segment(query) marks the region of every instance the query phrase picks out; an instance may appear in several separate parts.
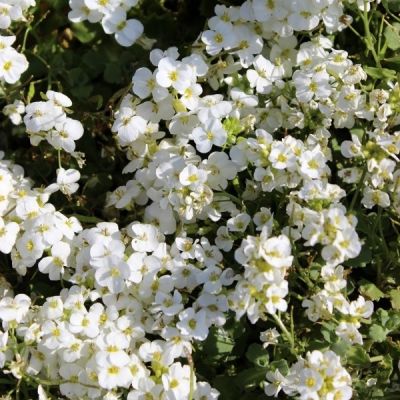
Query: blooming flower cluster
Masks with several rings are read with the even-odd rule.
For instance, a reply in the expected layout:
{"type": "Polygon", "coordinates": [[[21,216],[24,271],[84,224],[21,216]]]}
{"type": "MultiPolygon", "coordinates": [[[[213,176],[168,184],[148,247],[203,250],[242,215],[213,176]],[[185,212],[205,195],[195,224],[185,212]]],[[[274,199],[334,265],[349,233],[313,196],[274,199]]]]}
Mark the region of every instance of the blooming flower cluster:
{"type": "Polygon", "coordinates": [[[24,176],[23,168],[8,161],[0,159],[0,183],[1,187],[0,208],[0,252],[7,254],[11,253],[12,264],[19,274],[25,275],[27,269],[33,266],[47,252],[51,252],[51,257],[45,257],[39,266],[39,271],[50,274],[50,279],[60,279],[70,251],[69,244],[76,233],[83,229],[75,217],[68,217],[57,211],[53,205],[48,203],[50,195],[55,189],[49,190],[37,188],[32,188],[32,182],[24,176]]]}
{"type": "Polygon", "coordinates": [[[91,23],[101,22],[103,29],[106,34],[113,34],[117,42],[122,46],[128,47],[134,44],[142,34],[144,29],[142,23],[136,19],[127,17],[128,11],[137,5],[138,0],[70,0],[69,3],[71,10],[68,15],[69,19],[73,22],[89,21],[91,23]]]}
{"type": "Polygon", "coordinates": [[[269,237],[269,230],[272,225],[272,219],[270,219],[271,225],[264,227],[259,237],[248,236],[242,243],[240,248],[235,253],[235,260],[246,268],[242,277],[238,282],[234,291],[230,297],[230,307],[235,311],[238,319],[246,312],[250,321],[254,323],[260,318],[265,318],[265,314],[274,314],[278,311],[285,312],[287,309],[287,303],[284,299],[288,292],[288,283],[285,279],[286,271],[292,264],[293,259],[290,242],[287,236],[283,235],[276,237],[269,237]]]}
{"type": "Polygon", "coordinates": [[[25,106],[23,120],[32,145],[37,146],[43,140],[47,140],[47,142],[57,150],[63,150],[69,153],[73,153],[75,149],[75,141],[82,137],[84,130],[80,121],[68,117],[66,112],[68,107],[72,106],[72,101],[64,94],[50,90],[45,93],[45,101],[33,102],[25,106]]]}
{"type": "MultiPolygon", "coordinates": [[[[0,81],[10,84],[16,83],[27,69],[29,64],[25,56],[12,47],[16,39],[15,35],[10,35],[6,36],[0,35],[0,81]]],[[[0,9],[0,29],[4,30],[8,30],[14,21],[25,21],[24,14],[28,9],[36,4],[35,0],[5,0],[1,2],[0,9]]]]}
{"type": "Polygon", "coordinates": [[[283,376],[278,370],[268,373],[267,378],[269,381],[265,386],[265,393],[269,396],[275,396],[282,390],[290,397],[295,396],[299,399],[303,400],[310,399],[320,400],[325,399],[338,399],[348,400],[352,398],[351,377],[347,371],[342,366],[339,358],[333,351],[327,351],[323,352],[315,350],[311,352],[307,353],[306,359],[301,358],[291,367],[287,376],[283,376]]]}
{"type": "Polygon", "coordinates": [[[72,399],[84,398],[103,399],[110,390],[118,388],[126,388],[130,390],[126,398],[131,399],[187,398],[192,384],[200,398],[216,399],[218,393],[205,382],[196,382],[189,367],[176,360],[191,351],[190,341],[183,340],[171,329],[163,328],[167,340],[149,340],[145,338],[145,332],[150,331],[154,321],[141,314],[141,308],[128,296],[121,297],[116,304],[110,297],[105,305],[96,300],[95,293],[81,287],[73,286],[62,291],[59,296],[49,297],[41,307],[34,307],[29,297],[22,294],[12,297],[5,297],[0,300],[0,315],[5,331],[0,337],[5,348],[17,343],[16,336],[25,343],[25,352],[18,361],[13,361],[12,352],[1,353],[0,360],[2,367],[7,360],[11,362],[10,372],[16,377],[28,374],[34,377],[44,377],[60,383],[60,391],[62,395],[72,399]],[[8,333],[8,329],[17,327],[16,335],[8,333]]]}
{"type": "MultiPolygon", "coordinates": [[[[70,200],[79,187],[80,171],[58,165],[56,183],[36,189],[20,166],[0,158],[0,253],[11,254],[12,266],[21,276],[34,266],[51,281],[67,285],[60,293],[37,302],[25,294],[13,294],[7,282],[0,282],[0,367],[18,379],[27,377],[35,382],[57,381],[61,395],[71,399],[126,399],[199,400],[219,398],[218,391],[196,377],[193,361],[194,348],[227,324],[228,319],[247,320],[254,326],[261,326],[261,350],[290,346],[292,365],[285,375],[278,367],[266,370],[265,395],[277,396],[281,390],[288,396],[306,400],[347,400],[353,396],[352,379],[335,348],[307,352],[306,341],[296,350],[292,302],[312,323],[331,324],[335,345],[364,345],[364,327],[375,318],[373,298],[348,285],[351,261],[358,259],[365,245],[354,208],[359,197],[363,212],[378,207],[390,210],[396,218],[400,215],[400,131],[399,84],[392,84],[391,89],[366,89],[367,72],[321,32],[330,34],[342,30],[351,22],[341,1],[282,1],[246,0],[239,8],[217,5],[205,31],[200,34],[190,54],[182,58],[175,47],[150,51],[151,67],[140,67],[133,73],[131,86],[118,101],[110,127],[119,149],[126,155],[123,183],[107,194],[106,207],[116,218],[84,228],[76,217],[62,214],[50,201],[51,194],[59,190],[70,200]],[[333,130],[351,131],[342,138],[332,137],[333,130]]],[[[15,126],[23,121],[33,146],[45,140],[59,153],[63,150],[79,160],[75,143],[85,133],[81,122],[69,117],[72,100],[63,94],[49,89],[41,100],[26,104],[18,100],[3,109],[15,126]]],[[[124,46],[132,45],[144,31],[141,23],[126,16],[137,1],[70,0],[70,21],[98,22],[124,46]]],[[[357,7],[368,13],[370,1],[357,2],[357,7]]],[[[12,44],[12,39],[3,36],[4,43],[12,44]]]]}
{"type": "Polygon", "coordinates": [[[9,36],[0,36],[0,80],[9,84],[13,84],[17,82],[20,78],[23,72],[27,70],[29,64],[25,56],[13,48],[12,45],[15,41],[15,36],[11,35],[9,36]]]}
{"type": "MultiPolygon", "coordinates": [[[[162,391],[166,399],[185,398],[194,382],[189,367],[174,361],[191,353],[191,339],[205,340],[210,324],[223,325],[228,307],[226,297],[221,294],[222,285],[230,285],[234,278],[230,268],[223,271],[215,265],[222,259],[221,254],[206,241],[195,245],[191,256],[188,246],[191,242],[179,237],[171,248],[164,243],[164,236],[152,225],[134,223],[121,233],[114,223],[101,223],[95,228],[83,230],[75,217],[67,218],[48,203],[49,193],[31,188],[28,180],[24,178],[22,168],[2,161],[2,193],[8,193],[2,206],[1,252],[11,254],[14,268],[22,275],[39,260],[38,269],[52,280],[64,279],[79,285],[63,292],[59,296],[48,298],[41,308],[34,307],[29,296],[21,294],[14,297],[7,295],[0,301],[0,318],[3,322],[5,348],[18,339],[7,335],[10,328],[17,328],[16,336],[26,344],[24,357],[12,371],[15,377],[26,374],[45,378],[66,380],[60,387],[61,392],[70,399],[85,396],[102,399],[106,390],[133,387],[129,398],[135,399],[145,395],[157,397],[162,391]],[[198,287],[203,287],[196,302],[186,307],[180,291],[192,291],[198,287]],[[153,341],[146,339],[145,334],[160,334],[160,339],[153,341]],[[93,305],[84,307],[89,300],[93,305]],[[209,276],[216,277],[209,283],[209,276]]],[[[217,392],[204,383],[199,382],[196,391],[214,399],[217,392]]],[[[1,362],[14,362],[12,353],[6,352],[1,362]]]]}
{"type": "Polygon", "coordinates": [[[324,282],[324,288],[309,299],[303,300],[303,306],[307,308],[306,313],[308,317],[311,321],[315,322],[321,319],[330,320],[335,313],[338,314],[338,323],[335,332],[342,339],[351,344],[363,344],[363,339],[361,334],[358,330],[361,326],[361,321],[370,318],[373,312],[373,302],[365,300],[364,296],[359,296],[356,300],[349,302],[342,293],[347,284],[344,278],[344,270],[343,266],[332,267],[324,266],[321,271],[321,276],[324,282]]]}

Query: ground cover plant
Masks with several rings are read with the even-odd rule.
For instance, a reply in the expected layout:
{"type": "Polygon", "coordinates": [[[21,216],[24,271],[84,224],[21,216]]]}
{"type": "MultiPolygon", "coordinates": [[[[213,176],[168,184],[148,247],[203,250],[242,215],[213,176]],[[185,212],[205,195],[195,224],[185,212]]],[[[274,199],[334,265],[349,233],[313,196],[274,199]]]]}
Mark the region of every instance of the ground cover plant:
{"type": "Polygon", "coordinates": [[[295,398],[305,400],[400,399],[400,52],[400,3],[396,0],[248,0],[244,1],[180,0],[1,0],[0,5],[0,97],[2,113],[0,147],[0,399],[82,399],[175,400],[295,398]]]}

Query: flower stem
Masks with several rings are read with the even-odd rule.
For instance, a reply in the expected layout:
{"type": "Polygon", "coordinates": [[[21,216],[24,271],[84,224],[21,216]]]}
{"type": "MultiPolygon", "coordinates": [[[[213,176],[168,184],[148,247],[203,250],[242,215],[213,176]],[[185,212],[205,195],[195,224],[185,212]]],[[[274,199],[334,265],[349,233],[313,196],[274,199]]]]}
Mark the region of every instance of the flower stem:
{"type": "Polygon", "coordinates": [[[290,344],[291,348],[291,351],[295,354],[296,354],[295,347],[295,342],[293,337],[289,331],[287,329],[283,323],[280,317],[281,316],[275,315],[277,314],[272,314],[272,315],[275,320],[275,321],[282,331],[288,340],[290,344]]]}

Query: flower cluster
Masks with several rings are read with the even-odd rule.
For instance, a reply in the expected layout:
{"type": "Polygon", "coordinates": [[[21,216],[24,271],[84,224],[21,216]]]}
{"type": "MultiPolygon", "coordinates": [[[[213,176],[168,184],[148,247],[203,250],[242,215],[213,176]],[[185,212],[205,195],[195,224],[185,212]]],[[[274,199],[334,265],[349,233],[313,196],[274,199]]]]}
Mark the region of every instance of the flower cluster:
{"type": "MultiPolygon", "coordinates": [[[[322,32],[330,34],[342,30],[351,22],[341,1],[282,1],[246,0],[239,8],[217,5],[205,31],[200,34],[190,54],[183,58],[175,47],[150,51],[151,67],[140,67],[134,72],[131,84],[118,101],[109,124],[117,146],[127,158],[122,184],[107,194],[106,207],[114,219],[84,227],[76,217],[62,214],[49,200],[53,192],[62,191],[70,201],[79,187],[80,171],[61,166],[61,150],[79,160],[75,142],[85,133],[81,122],[69,117],[72,101],[66,95],[48,89],[42,100],[26,104],[17,100],[3,110],[16,126],[23,121],[32,145],[37,146],[45,139],[60,155],[56,183],[36,189],[20,166],[0,158],[0,252],[11,255],[12,266],[21,276],[34,266],[51,281],[67,285],[59,294],[36,302],[24,293],[14,296],[8,284],[0,282],[0,321],[0,367],[18,379],[57,382],[62,395],[71,399],[129,399],[201,400],[218,398],[219,392],[196,378],[192,356],[195,346],[204,344],[210,333],[223,329],[229,319],[246,320],[261,329],[262,350],[285,348],[294,362],[285,377],[279,368],[268,369],[265,394],[276,397],[280,392],[306,400],[352,398],[352,379],[330,344],[364,345],[363,326],[375,318],[373,298],[349,285],[350,261],[358,258],[366,244],[361,235],[359,216],[377,206],[391,211],[397,219],[400,214],[400,132],[394,128],[400,124],[400,85],[391,83],[391,89],[367,89],[367,72],[322,32]],[[332,325],[333,339],[324,347],[307,347],[306,340],[296,348],[295,338],[311,330],[303,320],[297,333],[294,326],[293,304],[309,321],[332,325]],[[350,131],[345,137],[331,135],[338,130],[350,131]],[[360,197],[359,213],[354,210],[360,197]]],[[[70,21],[98,22],[124,46],[132,45],[144,31],[141,23],[126,16],[137,1],[70,0],[70,21]]],[[[371,1],[357,2],[357,7],[368,13],[371,1]]],[[[12,38],[5,36],[1,55],[12,43],[12,38]]]]}
{"type": "Polygon", "coordinates": [[[50,279],[60,279],[70,251],[69,245],[75,234],[83,228],[75,217],[68,217],[57,211],[53,205],[48,202],[51,194],[55,189],[49,190],[38,188],[32,188],[32,182],[24,176],[23,168],[8,161],[0,160],[0,185],[1,189],[0,206],[0,252],[7,254],[11,253],[12,264],[19,274],[25,275],[27,268],[33,267],[40,258],[47,252],[51,253],[51,257],[45,257],[39,264],[39,271],[50,274],[50,279]]]}
{"type": "Polygon", "coordinates": [[[75,141],[82,137],[84,130],[80,121],[71,118],[67,116],[68,107],[72,106],[72,101],[64,94],[50,90],[45,93],[45,99],[42,101],[33,102],[27,105],[24,110],[25,114],[23,120],[32,145],[37,146],[43,140],[47,140],[47,142],[57,150],[63,150],[69,153],[73,153],[75,149],[75,141]]]}
{"type": "MultiPolygon", "coordinates": [[[[5,296],[0,302],[0,318],[3,322],[4,348],[21,339],[25,344],[24,357],[18,361],[18,366],[11,370],[14,376],[31,375],[43,378],[66,381],[60,387],[61,393],[70,398],[85,396],[102,399],[106,390],[133,387],[129,397],[135,399],[146,394],[157,397],[162,392],[167,399],[185,398],[194,382],[189,367],[173,360],[190,355],[192,339],[203,340],[207,337],[210,325],[223,325],[228,307],[226,297],[221,293],[223,285],[230,285],[234,278],[231,269],[222,270],[216,265],[223,258],[217,249],[204,240],[190,250],[191,242],[179,237],[171,248],[164,243],[164,236],[152,225],[134,223],[122,232],[112,223],[101,223],[95,228],[83,230],[75,217],[67,218],[48,203],[49,193],[31,188],[20,167],[2,161],[2,192],[8,194],[4,201],[1,235],[1,252],[11,254],[14,268],[22,275],[39,260],[38,269],[52,280],[64,279],[77,285],[55,297],[48,298],[40,308],[31,305],[31,300],[27,295],[5,296]],[[202,287],[197,301],[189,306],[180,291],[191,292],[202,287]],[[157,331],[161,339],[147,340],[146,334],[154,335],[157,331]],[[17,328],[16,337],[8,337],[9,328],[17,328]],[[90,301],[94,304],[87,308],[83,305],[90,301]]],[[[204,383],[198,382],[196,391],[214,399],[217,392],[204,383]]],[[[14,364],[13,354],[6,352],[2,360],[14,364]]]]}
{"type": "MultiPolygon", "coordinates": [[[[0,35],[0,81],[10,84],[16,83],[24,72],[28,69],[28,62],[25,56],[12,47],[16,39],[15,35],[10,35],[6,36],[0,35]]],[[[1,2],[0,9],[0,29],[4,30],[8,30],[14,21],[25,21],[24,14],[28,9],[36,4],[34,0],[5,0],[1,2]]]]}
{"type": "Polygon", "coordinates": [[[235,289],[229,299],[231,308],[236,311],[236,317],[239,318],[246,313],[250,321],[254,323],[260,318],[266,318],[266,314],[276,314],[277,311],[284,312],[287,310],[287,303],[284,298],[288,293],[288,282],[284,279],[288,268],[292,266],[293,257],[291,254],[291,247],[289,239],[284,234],[277,237],[268,237],[270,228],[272,225],[272,217],[270,220],[271,224],[264,227],[259,237],[248,236],[242,243],[240,247],[235,253],[235,258],[237,262],[245,267],[244,275],[238,282],[235,289]]]}
{"type": "Polygon", "coordinates": [[[336,267],[324,266],[321,270],[321,276],[324,283],[324,289],[318,292],[309,299],[303,300],[303,307],[305,307],[307,316],[311,321],[315,322],[322,319],[328,321],[332,319],[332,315],[336,315],[338,322],[335,332],[338,337],[351,344],[363,344],[363,339],[361,334],[358,330],[361,326],[361,321],[366,320],[371,317],[374,308],[372,301],[366,301],[364,297],[360,295],[356,300],[349,302],[343,294],[343,291],[346,287],[346,281],[344,278],[344,268],[340,265],[336,267]]]}
{"type": "Polygon", "coordinates": [[[103,29],[106,34],[113,34],[117,42],[122,46],[128,47],[134,44],[142,34],[144,29],[142,23],[136,19],[127,17],[128,11],[137,5],[138,0],[70,0],[69,3],[71,10],[68,15],[69,19],[73,22],[89,21],[91,23],[101,22],[103,29]]]}
{"type": "Polygon", "coordinates": [[[62,291],[59,296],[49,297],[41,307],[32,306],[30,297],[22,294],[12,297],[3,297],[0,301],[0,314],[5,332],[0,334],[2,348],[10,347],[22,339],[25,349],[24,355],[14,362],[12,353],[8,351],[1,353],[0,361],[2,368],[6,362],[10,362],[10,373],[17,377],[27,375],[60,381],[60,391],[63,396],[74,399],[80,398],[101,399],[111,390],[118,388],[129,388],[128,399],[150,398],[181,399],[187,398],[191,385],[196,388],[195,392],[200,398],[215,399],[218,393],[205,382],[196,382],[189,367],[176,360],[191,351],[190,342],[180,339],[173,330],[165,328],[165,335],[169,340],[157,340],[151,341],[145,338],[145,332],[150,330],[154,321],[141,317],[139,308],[128,297],[120,298],[116,304],[109,299],[105,305],[97,301],[93,292],[77,286],[62,291]],[[8,334],[8,330],[17,327],[16,335],[8,334]]]}
{"type": "Polygon", "coordinates": [[[348,400],[352,398],[352,391],[351,386],[352,380],[350,375],[341,365],[340,358],[334,352],[329,350],[324,352],[317,350],[307,353],[306,359],[300,358],[290,369],[288,375],[284,376],[277,370],[266,375],[269,381],[265,386],[265,393],[269,396],[276,396],[282,389],[289,397],[296,396],[296,398],[303,400],[310,399],[316,400],[331,399],[338,399],[348,400]]]}
{"type": "Polygon", "coordinates": [[[0,80],[9,84],[13,84],[17,82],[20,78],[23,73],[27,70],[29,64],[25,56],[13,48],[12,45],[15,41],[15,36],[11,35],[9,36],[0,36],[0,80]]]}

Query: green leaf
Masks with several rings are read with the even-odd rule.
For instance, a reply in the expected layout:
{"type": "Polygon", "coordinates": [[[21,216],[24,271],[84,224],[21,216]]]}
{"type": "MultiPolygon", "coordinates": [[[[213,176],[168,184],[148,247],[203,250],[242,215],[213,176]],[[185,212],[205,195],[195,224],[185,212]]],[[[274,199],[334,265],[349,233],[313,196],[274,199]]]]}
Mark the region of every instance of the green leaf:
{"type": "Polygon", "coordinates": [[[393,50],[396,50],[400,48],[400,24],[395,22],[390,26],[385,27],[384,35],[386,39],[386,42],[389,48],[393,50]]]}
{"type": "Polygon", "coordinates": [[[363,67],[366,73],[371,77],[375,79],[396,79],[396,71],[390,69],[384,68],[379,68],[367,66],[363,67]]]}
{"type": "Polygon", "coordinates": [[[396,64],[400,64],[400,56],[395,56],[393,57],[385,58],[384,61],[390,63],[396,64]]]}
{"type": "Polygon", "coordinates": [[[214,387],[220,392],[221,396],[221,398],[228,399],[237,399],[238,392],[238,388],[236,384],[236,377],[223,375],[217,375],[213,382],[213,387],[214,387]]]}
{"type": "Polygon", "coordinates": [[[385,326],[386,324],[390,319],[390,317],[388,311],[381,308],[380,308],[375,312],[374,316],[374,320],[379,321],[380,323],[380,325],[385,326]]]}
{"type": "Polygon", "coordinates": [[[369,334],[370,338],[374,340],[376,342],[383,342],[386,340],[387,334],[389,331],[381,326],[376,324],[373,324],[369,329],[369,334]]]}
{"type": "Polygon", "coordinates": [[[380,361],[378,365],[376,370],[377,370],[376,374],[379,381],[385,384],[388,382],[393,371],[393,358],[389,355],[391,354],[385,354],[383,357],[382,361],[380,361]]]}
{"type": "Polygon", "coordinates": [[[397,13],[400,12],[400,4],[399,0],[382,0],[382,3],[385,9],[393,13],[397,13]]]}
{"type": "Polygon", "coordinates": [[[388,320],[385,325],[385,329],[386,327],[389,331],[393,331],[400,328],[400,314],[399,312],[395,310],[391,310],[389,314],[390,316],[388,320]]]}
{"type": "Polygon", "coordinates": [[[332,345],[331,349],[337,354],[342,357],[344,357],[348,351],[351,346],[349,343],[341,339],[340,338],[337,342],[332,345]]]}
{"type": "Polygon", "coordinates": [[[288,361],[280,359],[282,360],[277,360],[270,363],[269,365],[269,369],[273,371],[274,371],[277,369],[285,376],[287,375],[289,371],[289,367],[287,362],[288,361]]]}
{"type": "Polygon", "coordinates": [[[268,364],[269,356],[265,349],[259,344],[255,343],[252,343],[247,350],[246,355],[246,357],[249,361],[258,366],[264,367],[268,364]]]}
{"type": "Polygon", "coordinates": [[[346,266],[352,267],[353,268],[366,267],[366,266],[372,259],[372,253],[370,249],[368,247],[364,246],[361,251],[359,255],[356,258],[348,260],[342,264],[346,266]]]}
{"type": "Polygon", "coordinates": [[[225,329],[214,327],[210,329],[210,332],[207,338],[202,344],[202,350],[207,356],[212,363],[218,363],[225,360],[230,357],[233,349],[235,345],[235,341],[229,333],[225,329]]]}
{"type": "Polygon", "coordinates": [[[361,280],[359,283],[360,285],[359,292],[365,297],[373,301],[379,300],[380,298],[385,297],[385,294],[374,284],[365,280],[361,280]]]}
{"type": "Polygon", "coordinates": [[[261,384],[266,378],[266,374],[268,370],[265,368],[255,367],[243,371],[238,374],[236,378],[237,378],[237,385],[242,388],[249,389],[257,386],[261,384]]]}
{"type": "Polygon", "coordinates": [[[394,289],[389,292],[392,308],[396,310],[400,310],[400,290],[398,289],[394,289]]]}
{"type": "Polygon", "coordinates": [[[90,103],[94,104],[95,105],[95,109],[98,110],[103,106],[104,101],[103,96],[99,95],[94,95],[88,99],[90,103]]]}
{"type": "Polygon", "coordinates": [[[360,367],[366,367],[370,365],[370,360],[369,356],[366,351],[362,346],[358,345],[350,346],[346,353],[347,362],[352,365],[360,367]]]}
{"type": "Polygon", "coordinates": [[[113,62],[107,64],[105,69],[104,72],[104,80],[108,83],[114,83],[116,84],[121,83],[122,79],[122,73],[121,66],[119,62],[113,62]]]}
{"type": "Polygon", "coordinates": [[[85,44],[90,42],[95,38],[96,34],[96,32],[92,31],[85,23],[81,22],[82,23],[76,23],[72,25],[72,30],[75,36],[80,42],[85,44]]]}
{"type": "Polygon", "coordinates": [[[27,103],[30,103],[35,94],[35,85],[32,81],[29,85],[29,87],[27,97],[27,103]]]}

